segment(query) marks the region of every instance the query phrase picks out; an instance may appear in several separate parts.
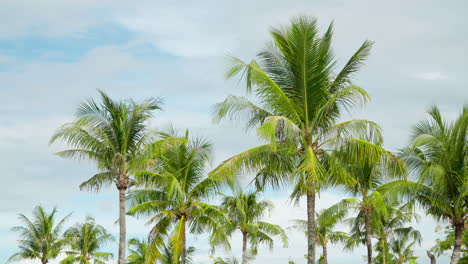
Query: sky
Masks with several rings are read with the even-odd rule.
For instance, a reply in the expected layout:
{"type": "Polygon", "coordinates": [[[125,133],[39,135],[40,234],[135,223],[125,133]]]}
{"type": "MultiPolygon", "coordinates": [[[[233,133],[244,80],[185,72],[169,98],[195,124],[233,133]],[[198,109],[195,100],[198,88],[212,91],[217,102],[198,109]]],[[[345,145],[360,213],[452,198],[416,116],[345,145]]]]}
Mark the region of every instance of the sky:
{"type": "MultiPolygon", "coordinates": [[[[426,117],[425,110],[436,103],[447,118],[454,119],[468,99],[468,70],[467,1],[433,1],[311,0],[278,1],[274,0],[239,1],[146,1],[86,0],[74,1],[52,0],[1,0],[0,5],[0,165],[3,190],[0,195],[0,264],[16,251],[16,234],[9,229],[18,224],[17,213],[29,214],[39,203],[49,209],[57,205],[61,217],[73,211],[69,226],[89,215],[117,235],[118,198],[115,188],[106,189],[97,194],[79,191],[78,185],[96,171],[91,163],[65,160],[54,155],[63,145],[48,146],[49,137],[63,123],[72,121],[77,105],[85,99],[98,96],[97,88],[117,99],[128,98],[139,100],[151,97],[164,97],[163,111],[157,112],[150,126],[158,128],[171,124],[177,128],[190,130],[191,134],[208,138],[216,147],[210,167],[214,167],[223,160],[258,143],[253,132],[246,132],[238,122],[212,123],[212,106],[230,94],[244,95],[244,87],[236,81],[225,81],[224,75],[228,66],[226,55],[234,55],[249,61],[270,39],[269,28],[287,25],[292,17],[302,14],[316,17],[322,30],[334,21],[335,30],[333,45],[339,68],[366,39],[376,42],[366,64],[353,81],[368,91],[373,101],[361,109],[355,109],[345,118],[368,118],[383,126],[386,148],[396,150],[408,143],[412,124],[426,117]]],[[[284,250],[278,242],[273,251],[261,250],[254,263],[285,263],[290,260],[305,264],[306,241],[303,234],[290,232],[290,247],[284,250]]],[[[287,227],[292,219],[305,219],[304,201],[297,206],[288,202],[288,190],[265,193],[264,198],[273,201],[276,207],[267,220],[287,227]]],[[[425,250],[431,248],[438,235],[435,230],[437,223],[422,214],[419,222],[413,225],[423,233],[424,242],[414,249],[422,264],[428,262],[425,250]]],[[[330,263],[364,263],[365,248],[361,246],[352,252],[344,251],[339,245],[329,248],[330,263]]],[[[191,236],[187,242],[197,248],[195,259],[198,263],[210,263],[206,238],[191,236]]],[[[129,218],[128,223],[128,237],[143,237],[149,228],[143,219],[129,218]]],[[[334,190],[326,190],[321,193],[317,208],[326,208],[347,195],[334,190]]],[[[217,250],[216,256],[240,255],[240,236],[234,236],[232,252],[217,250]]],[[[116,254],[117,243],[105,247],[116,254]]],[[[447,262],[447,257],[441,256],[440,263],[447,262]]]]}

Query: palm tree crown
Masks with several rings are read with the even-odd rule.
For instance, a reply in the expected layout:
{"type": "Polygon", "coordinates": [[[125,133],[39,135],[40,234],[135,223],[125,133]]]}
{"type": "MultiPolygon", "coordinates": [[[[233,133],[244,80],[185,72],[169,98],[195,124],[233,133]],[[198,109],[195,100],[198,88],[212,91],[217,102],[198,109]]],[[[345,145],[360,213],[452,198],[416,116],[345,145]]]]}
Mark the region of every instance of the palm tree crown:
{"type": "Polygon", "coordinates": [[[105,228],[95,223],[93,217],[86,217],[85,223],[78,223],[73,227],[69,228],[65,233],[63,237],[67,238],[67,243],[70,248],[64,252],[69,256],[60,262],[63,264],[71,264],[75,263],[82,264],[105,264],[113,255],[112,253],[102,252],[100,250],[102,246],[109,242],[114,240],[111,234],[109,234],[105,228]]]}
{"type": "Polygon", "coordinates": [[[19,232],[20,238],[18,241],[20,249],[20,251],[9,258],[8,262],[13,261],[18,261],[22,259],[29,259],[33,260],[38,259],[44,264],[57,257],[57,256],[62,250],[66,240],[62,236],[63,225],[70,215],[66,216],[57,222],[56,216],[57,212],[55,208],[49,213],[46,212],[42,206],[36,206],[33,211],[33,218],[31,219],[22,214],[19,215],[19,219],[23,225],[14,227],[12,230],[19,232]]]}

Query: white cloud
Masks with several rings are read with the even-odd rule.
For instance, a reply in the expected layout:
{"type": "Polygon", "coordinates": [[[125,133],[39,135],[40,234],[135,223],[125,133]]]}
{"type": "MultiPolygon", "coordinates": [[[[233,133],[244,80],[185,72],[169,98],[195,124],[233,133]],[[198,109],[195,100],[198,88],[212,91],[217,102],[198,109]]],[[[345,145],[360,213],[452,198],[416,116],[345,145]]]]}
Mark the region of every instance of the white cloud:
{"type": "Polygon", "coordinates": [[[415,75],[415,78],[422,80],[432,81],[447,80],[449,77],[445,74],[441,72],[423,72],[415,75]]]}

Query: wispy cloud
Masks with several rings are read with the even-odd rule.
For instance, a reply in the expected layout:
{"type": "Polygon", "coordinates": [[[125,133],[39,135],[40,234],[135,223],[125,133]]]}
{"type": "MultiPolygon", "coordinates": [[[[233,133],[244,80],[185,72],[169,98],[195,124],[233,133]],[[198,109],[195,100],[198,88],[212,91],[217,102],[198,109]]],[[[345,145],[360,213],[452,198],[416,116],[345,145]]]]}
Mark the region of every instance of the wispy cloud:
{"type": "Polygon", "coordinates": [[[434,72],[423,72],[415,74],[415,78],[422,80],[430,81],[434,81],[445,80],[449,79],[448,75],[445,74],[441,72],[436,72],[436,71],[434,72]]]}

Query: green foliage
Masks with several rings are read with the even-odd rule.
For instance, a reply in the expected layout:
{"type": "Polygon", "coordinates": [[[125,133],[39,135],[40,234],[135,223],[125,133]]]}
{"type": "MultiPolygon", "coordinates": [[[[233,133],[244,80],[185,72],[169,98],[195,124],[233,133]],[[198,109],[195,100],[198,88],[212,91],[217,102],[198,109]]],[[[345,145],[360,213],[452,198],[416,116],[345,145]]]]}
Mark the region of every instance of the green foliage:
{"type": "Polygon", "coordinates": [[[107,232],[105,228],[95,223],[93,218],[87,217],[84,223],[78,223],[73,227],[69,228],[64,234],[64,236],[67,240],[67,246],[70,248],[64,251],[68,256],[59,263],[64,264],[71,264],[75,263],[82,264],[105,264],[113,257],[113,253],[101,252],[100,249],[107,243],[114,240],[113,236],[107,232]]]}
{"type": "Polygon", "coordinates": [[[130,183],[128,177],[131,172],[141,167],[144,160],[142,155],[148,151],[147,146],[154,141],[155,136],[147,130],[147,123],[152,116],[152,111],[160,109],[161,99],[149,99],[139,104],[131,100],[121,101],[114,101],[103,92],[99,91],[101,96],[101,104],[90,98],[78,107],[75,121],[64,125],[57,130],[50,140],[50,144],[61,140],[72,148],[56,153],[62,157],[89,160],[95,162],[100,172],[79,186],[80,188],[98,192],[102,186],[114,183],[120,188],[128,188],[130,183]]]}
{"type": "Polygon", "coordinates": [[[134,183],[141,188],[130,193],[129,197],[132,207],[127,213],[131,215],[151,217],[146,224],[154,225],[149,234],[149,258],[153,261],[161,257],[161,248],[164,243],[164,238],[169,236],[170,243],[175,259],[186,253],[186,232],[198,234],[208,231],[211,235],[211,243],[227,242],[225,235],[220,227],[221,223],[227,220],[219,208],[204,202],[216,192],[223,181],[204,177],[204,170],[210,156],[211,144],[205,140],[201,139],[188,140],[188,132],[185,139],[163,152],[158,157],[154,157],[153,163],[157,165],[150,170],[141,171],[136,178],[142,180],[134,183]]]}
{"type": "Polygon", "coordinates": [[[129,254],[130,253],[127,258],[127,264],[146,264],[148,259],[149,253],[148,248],[148,244],[145,239],[140,240],[133,238],[128,241],[129,254]]]}
{"type": "Polygon", "coordinates": [[[271,236],[279,236],[284,246],[287,247],[288,240],[284,231],[280,226],[262,221],[262,217],[273,208],[273,204],[265,200],[258,200],[258,192],[249,192],[245,193],[240,190],[236,190],[234,196],[224,196],[221,205],[222,209],[226,212],[227,217],[229,221],[226,226],[227,233],[230,235],[237,230],[247,237],[248,243],[250,244],[251,254],[253,256],[257,254],[258,244],[266,244],[270,249],[273,248],[274,238],[271,236]]]}
{"type": "Polygon", "coordinates": [[[417,183],[406,182],[400,184],[399,189],[410,195],[412,194],[427,211],[427,213],[438,219],[447,219],[454,223],[463,223],[467,220],[468,192],[468,106],[465,106],[462,112],[454,122],[448,122],[442,119],[439,109],[433,106],[429,111],[430,119],[419,122],[413,129],[412,144],[411,146],[402,150],[401,155],[417,176],[417,183]]]}
{"type": "Polygon", "coordinates": [[[19,233],[19,240],[18,240],[20,251],[9,258],[8,262],[19,261],[24,259],[37,260],[41,261],[44,264],[50,260],[55,259],[62,250],[67,240],[61,236],[64,224],[69,217],[70,214],[58,221],[56,218],[57,211],[55,207],[50,213],[46,212],[42,206],[36,206],[33,211],[31,219],[22,214],[19,215],[19,219],[22,224],[23,225],[14,227],[11,229],[19,233]]]}

